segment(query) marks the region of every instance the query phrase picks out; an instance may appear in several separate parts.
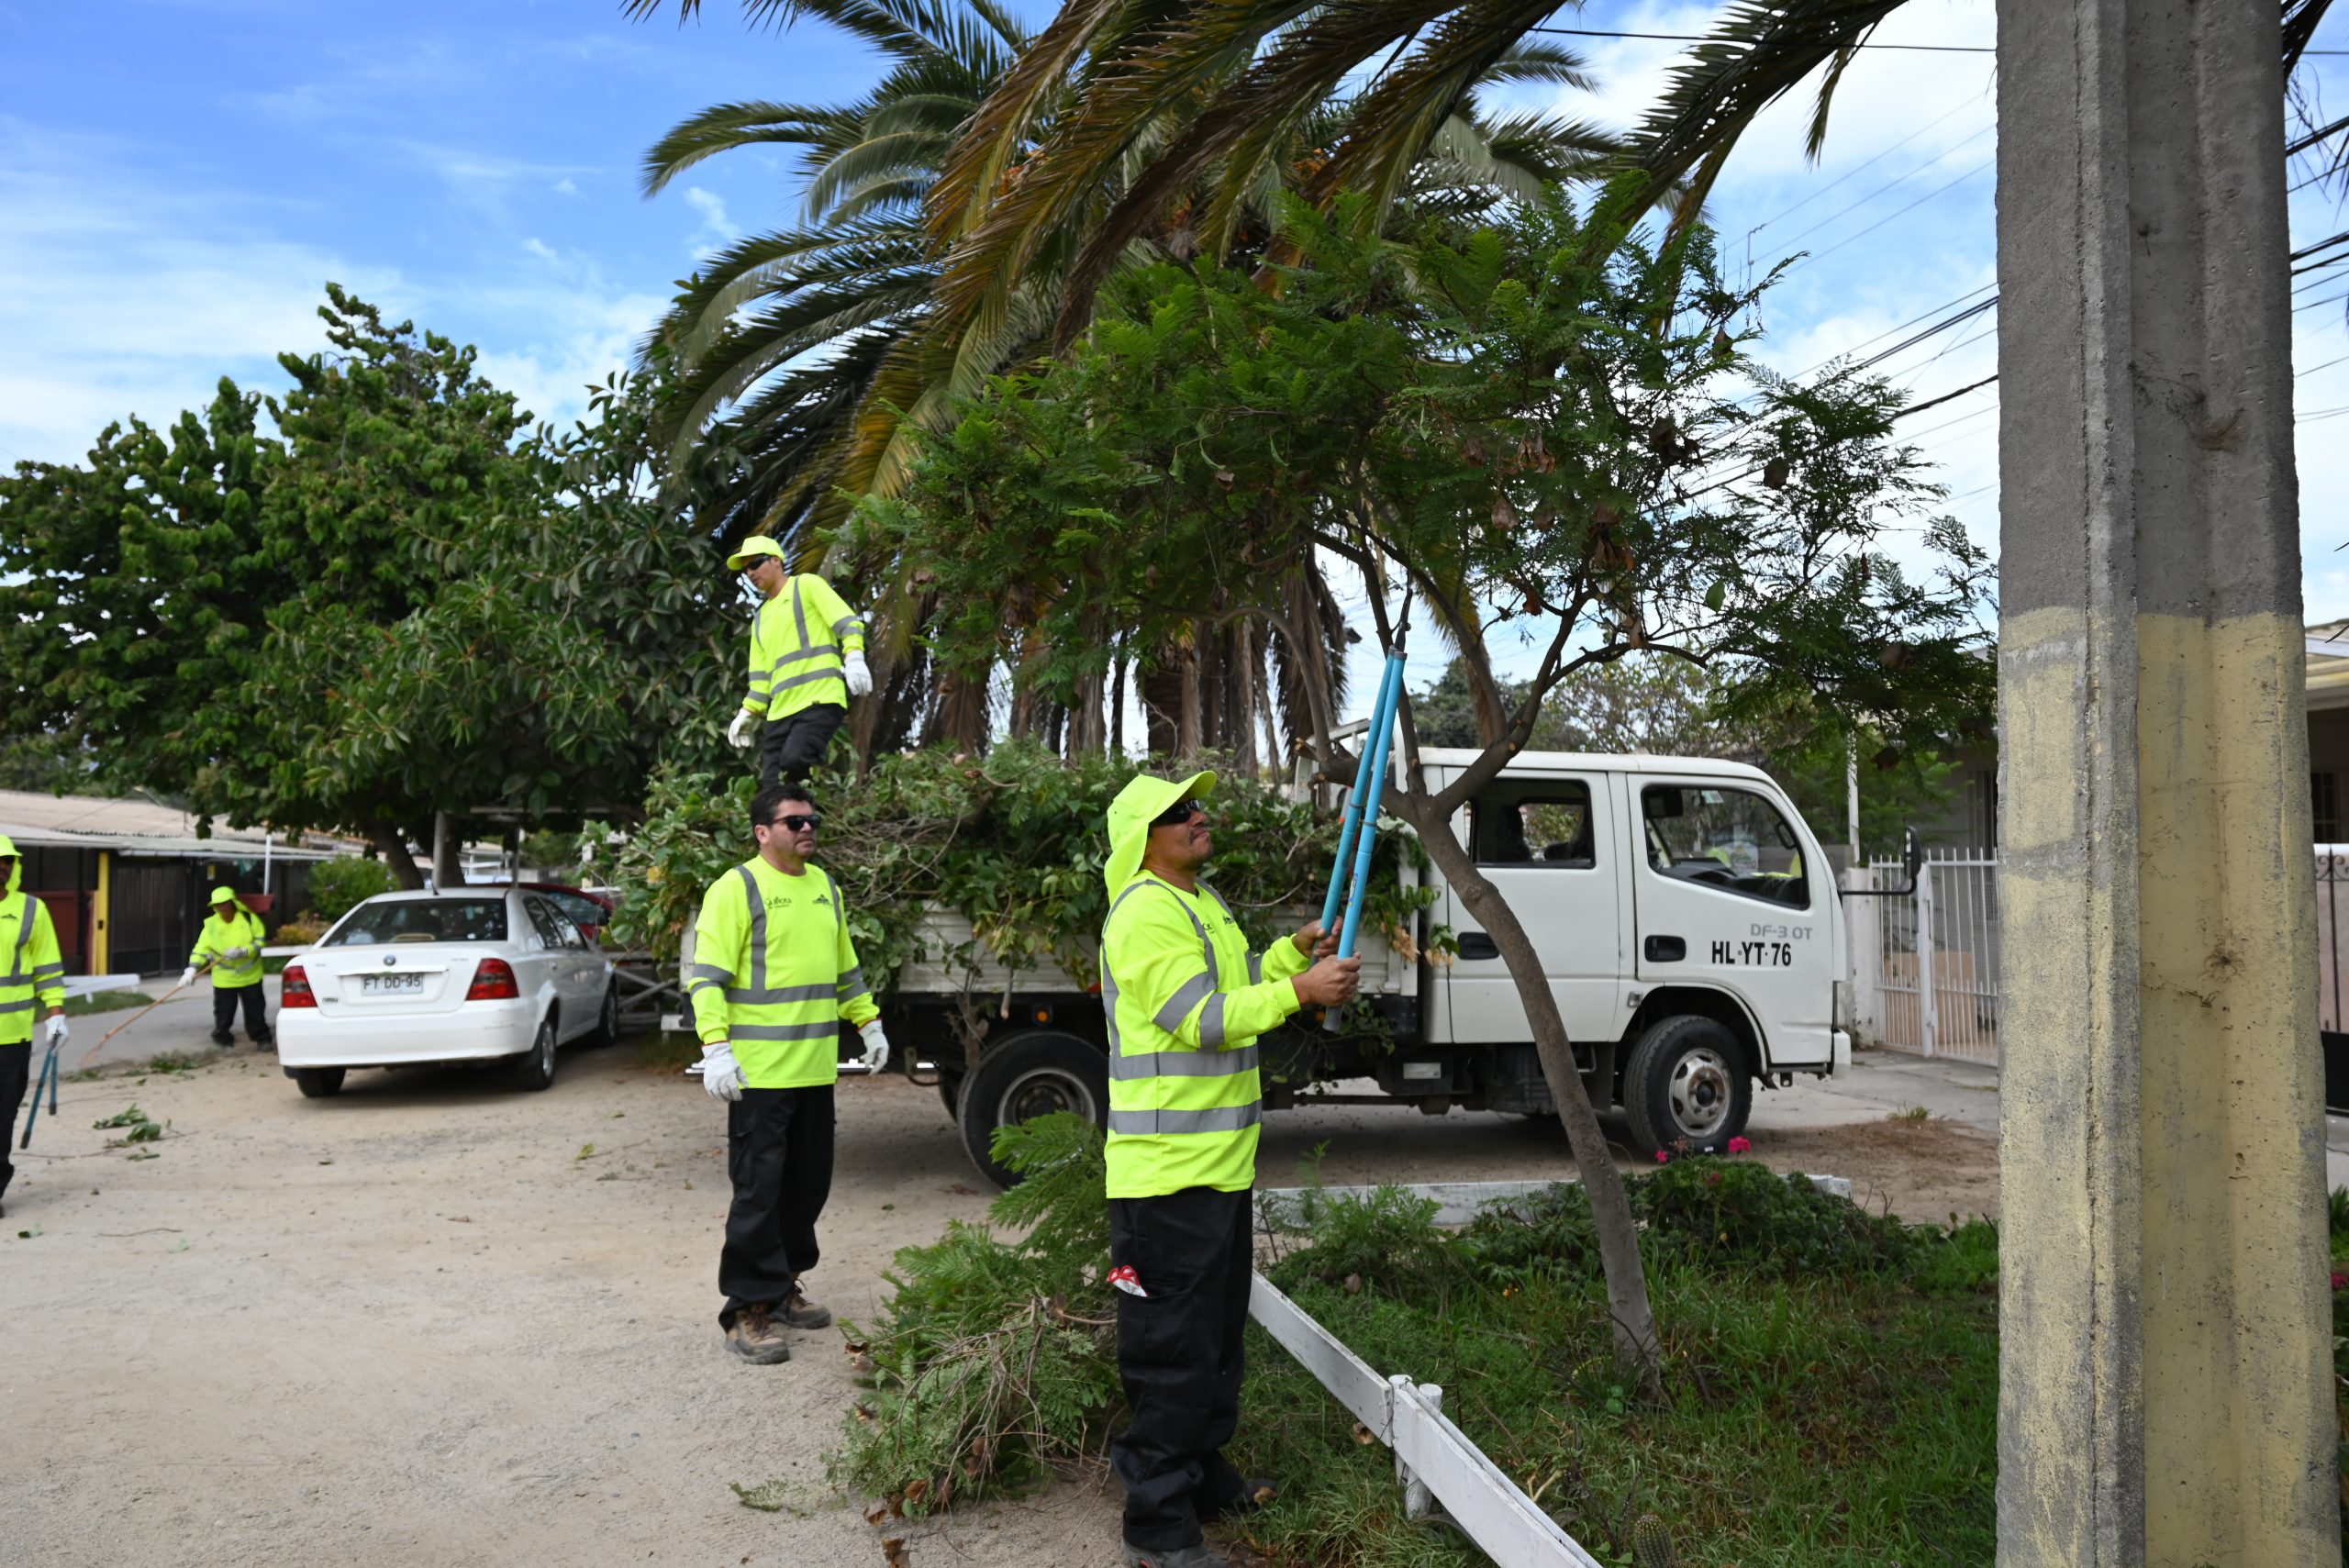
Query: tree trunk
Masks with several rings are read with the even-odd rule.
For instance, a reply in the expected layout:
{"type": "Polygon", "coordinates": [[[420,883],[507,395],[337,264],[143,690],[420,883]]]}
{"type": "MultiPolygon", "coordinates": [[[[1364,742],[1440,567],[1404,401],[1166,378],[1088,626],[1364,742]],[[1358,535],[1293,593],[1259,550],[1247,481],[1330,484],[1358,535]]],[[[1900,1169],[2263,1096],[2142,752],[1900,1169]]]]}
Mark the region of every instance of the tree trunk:
{"type": "Polygon", "coordinates": [[[1276,727],[1268,667],[1273,639],[1268,630],[1250,662],[1249,677],[1252,685],[1252,702],[1263,728],[1264,753],[1267,765],[1282,773],[1286,773],[1288,759],[1285,753],[1276,727]]]}
{"type": "Polygon", "coordinates": [[[1230,624],[1226,634],[1230,654],[1225,665],[1230,721],[1225,743],[1238,770],[1252,775],[1256,773],[1254,691],[1255,628],[1252,620],[1243,617],[1230,624]]]}
{"type": "Polygon", "coordinates": [[[1204,653],[1195,623],[1189,647],[1183,650],[1179,670],[1179,697],[1174,754],[1186,764],[1197,757],[1203,746],[1202,662],[1204,653]]]}
{"type": "Polygon", "coordinates": [[[1531,1029],[1544,1074],[1593,1210],[1612,1318],[1618,1372],[1651,1399],[1661,1397],[1660,1351],[1627,1192],[1575,1062],[1572,1047],[1539,955],[1503,895],[1479,873],[1446,822],[1432,819],[1425,795],[1408,793],[1392,798],[1397,814],[1410,823],[1458,899],[1497,945],[1516,984],[1531,1029]]]}
{"type": "Polygon", "coordinates": [[[1178,754],[1183,684],[1180,672],[1163,667],[1143,672],[1138,683],[1145,724],[1145,740],[1149,754],[1154,757],[1170,757],[1178,754]]]}
{"type": "Polygon", "coordinates": [[[1107,698],[1109,724],[1109,749],[1113,756],[1122,757],[1125,752],[1125,698],[1129,670],[1129,659],[1122,638],[1118,646],[1107,698]]]}
{"type": "Polygon", "coordinates": [[[369,823],[364,829],[365,837],[382,856],[401,888],[412,891],[421,891],[425,884],[424,874],[406,847],[406,835],[388,822],[369,823]]]}
{"type": "Polygon", "coordinates": [[[448,812],[436,813],[432,849],[434,886],[443,889],[466,885],[462,862],[463,850],[461,828],[448,812]]]}

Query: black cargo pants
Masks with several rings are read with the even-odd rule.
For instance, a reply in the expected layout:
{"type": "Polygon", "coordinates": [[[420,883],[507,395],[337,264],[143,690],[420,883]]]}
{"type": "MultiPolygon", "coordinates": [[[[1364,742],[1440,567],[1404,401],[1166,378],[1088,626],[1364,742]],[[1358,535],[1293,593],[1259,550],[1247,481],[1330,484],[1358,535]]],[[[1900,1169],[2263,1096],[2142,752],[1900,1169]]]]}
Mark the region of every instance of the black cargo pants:
{"type": "Polygon", "coordinates": [[[760,783],[763,789],[782,782],[803,784],[810,770],[820,762],[831,740],[847,717],[844,706],[818,703],[765,724],[762,734],[760,783]]]}
{"type": "Polygon", "coordinates": [[[28,1042],[0,1046],[0,1195],[4,1195],[13,1177],[14,1168],[9,1157],[18,1136],[17,1118],[30,1081],[32,1045],[28,1042]]]}
{"type": "Polygon", "coordinates": [[[819,1261],[815,1225],[828,1199],[834,1161],[835,1108],[832,1084],[785,1089],[747,1088],[729,1107],[729,1172],[733,1190],[719,1266],[719,1286],[726,1298],[719,1321],[729,1329],[740,1307],[751,1304],[780,1305],[796,1290],[798,1278],[819,1261]]]}
{"type": "Polygon", "coordinates": [[[1130,1546],[1165,1552],[1202,1542],[1201,1517],[1222,1512],[1241,1498],[1243,1479],[1219,1451],[1236,1431],[1243,1369],[1243,1335],[1252,1280],[1252,1194],[1192,1187],[1168,1195],[1109,1200],[1112,1265],[1132,1267],[1144,1295],[1119,1294],[1119,1366],[1132,1420],[1110,1446],[1111,1466],[1125,1487],[1124,1538],[1130,1546]]]}
{"type": "Polygon", "coordinates": [[[213,994],[213,1038],[217,1044],[228,1045],[233,1040],[233,1028],[241,1004],[245,1031],[255,1046],[267,1046],[273,1041],[266,1015],[266,983],[260,982],[242,987],[221,987],[216,983],[213,994]]]}

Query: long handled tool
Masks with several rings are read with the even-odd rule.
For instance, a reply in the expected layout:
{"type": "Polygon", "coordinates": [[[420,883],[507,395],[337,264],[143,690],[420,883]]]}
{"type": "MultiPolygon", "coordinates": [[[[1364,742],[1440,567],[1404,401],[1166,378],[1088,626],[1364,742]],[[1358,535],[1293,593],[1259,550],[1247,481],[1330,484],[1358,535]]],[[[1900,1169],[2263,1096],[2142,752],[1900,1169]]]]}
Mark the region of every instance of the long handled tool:
{"type": "Polygon", "coordinates": [[[184,988],[176,983],[172,988],[128,1019],[109,1030],[94,1044],[77,1064],[77,1071],[88,1067],[106,1043],[125,1029],[143,1018],[156,1007],[170,1000],[184,988]]]}
{"type": "Polygon", "coordinates": [[[1400,685],[1402,666],[1399,657],[1391,657],[1385,667],[1369,729],[1365,731],[1355,779],[1344,810],[1340,840],[1320,920],[1325,932],[1334,925],[1346,893],[1348,873],[1364,819],[1364,799],[1373,767],[1371,736],[1382,728],[1381,716],[1391,715],[1390,701],[1400,685]]]}
{"type": "MultiPolygon", "coordinates": [[[[1361,773],[1349,811],[1348,828],[1359,827],[1358,834],[1342,834],[1338,863],[1333,870],[1331,891],[1325,905],[1324,929],[1334,908],[1340,885],[1345,886],[1343,919],[1336,954],[1341,958],[1355,956],[1375,845],[1377,815],[1388,768],[1391,743],[1403,685],[1404,650],[1399,633],[1388,661],[1370,729],[1365,733],[1361,773]],[[1350,880],[1346,862],[1349,849],[1354,854],[1350,880]]],[[[1334,1033],[1340,1029],[1340,1010],[1332,1009],[1324,1014],[1324,1029],[1334,1033]]]]}
{"type": "Polygon", "coordinates": [[[28,1149],[34,1127],[39,1114],[42,1091],[45,1085],[48,1093],[50,1113],[53,1118],[58,1111],[59,1049],[53,1044],[47,1049],[39,1073],[34,1084],[19,1144],[20,1151],[28,1149]]]}

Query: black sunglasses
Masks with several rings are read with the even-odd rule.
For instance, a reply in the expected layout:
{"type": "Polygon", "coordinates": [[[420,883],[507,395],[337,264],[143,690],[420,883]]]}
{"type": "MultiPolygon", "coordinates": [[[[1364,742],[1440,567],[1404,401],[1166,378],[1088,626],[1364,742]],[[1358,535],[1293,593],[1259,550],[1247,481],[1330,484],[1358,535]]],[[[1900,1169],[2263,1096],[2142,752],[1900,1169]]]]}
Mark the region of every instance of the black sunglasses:
{"type": "Polygon", "coordinates": [[[779,828],[788,831],[814,830],[819,828],[823,819],[819,815],[806,815],[791,814],[777,817],[766,824],[772,828],[779,828]]]}
{"type": "Polygon", "coordinates": [[[1152,819],[1151,827],[1176,826],[1188,822],[1200,814],[1202,809],[1196,801],[1187,799],[1177,803],[1152,819]]]}

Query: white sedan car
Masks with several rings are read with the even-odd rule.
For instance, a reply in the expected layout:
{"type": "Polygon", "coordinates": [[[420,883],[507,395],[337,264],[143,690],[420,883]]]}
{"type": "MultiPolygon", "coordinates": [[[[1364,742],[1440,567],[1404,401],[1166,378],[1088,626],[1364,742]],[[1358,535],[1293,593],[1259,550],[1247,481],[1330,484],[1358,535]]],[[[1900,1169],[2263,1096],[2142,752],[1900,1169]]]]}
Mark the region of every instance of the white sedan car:
{"type": "Polygon", "coordinates": [[[506,888],[378,895],[351,908],[317,943],[296,955],[284,971],[276,1034],[279,1062],[306,1097],[336,1095],[349,1068],[505,1059],[520,1087],[542,1090],[553,1081],[558,1048],[576,1040],[607,1043],[618,1034],[618,997],[611,963],[551,901],[531,890],[506,888]]]}

